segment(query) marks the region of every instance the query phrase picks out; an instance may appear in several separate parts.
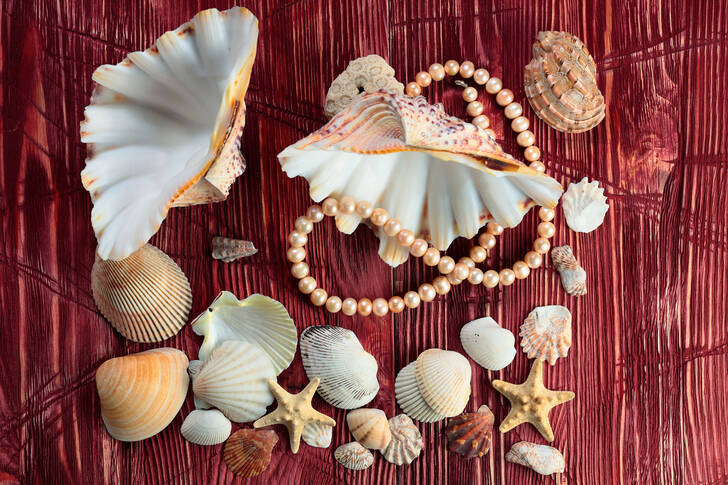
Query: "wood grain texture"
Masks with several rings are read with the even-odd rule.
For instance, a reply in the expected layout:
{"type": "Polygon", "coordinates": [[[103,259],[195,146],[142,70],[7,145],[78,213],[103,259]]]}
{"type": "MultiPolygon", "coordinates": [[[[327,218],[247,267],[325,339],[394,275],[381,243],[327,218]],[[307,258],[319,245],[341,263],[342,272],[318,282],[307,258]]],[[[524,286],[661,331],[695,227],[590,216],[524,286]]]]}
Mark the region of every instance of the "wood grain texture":
{"type": "MultiPolygon", "coordinates": [[[[570,355],[545,371],[549,388],[575,390],[577,398],[551,412],[557,446],[566,456],[566,473],[545,478],[503,460],[511,444],[522,439],[543,442],[526,424],[506,434],[495,433],[492,451],[482,459],[466,461],[446,450],[442,423],[421,425],[426,450],[411,466],[397,468],[378,456],[372,469],[354,473],[335,464],[332,449],[350,440],[343,413],[316,399],[315,405],[338,420],[330,450],[302,446],[298,455],[290,454],[283,429],[268,472],[245,483],[482,484],[728,484],[728,208],[728,95],[728,13],[722,0],[511,0],[507,1],[373,0],[252,0],[246,5],[261,20],[258,54],[247,98],[248,114],[242,151],[249,165],[223,204],[173,209],[153,242],[175,259],[189,277],[194,296],[193,317],[224,288],[242,297],[258,291],[284,302],[300,330],[312,324],[339,324],[355,331],[365,347],[378,358],[381,390],[372,405],[397,414],[392,385],[397,371],[430,346],[462,351],[458,336],[462,323],[488,314],[514,332],[534,305],[565,304],[574,315],[574,341],[570,355]],[[403,82],[433,61],[468,58],[501,77],[523,102],[522,75],[537,30],[566,29],[582,38],[597,60],[600,85],[607,101],[607,119],[595,129],[579,136],[555,133],[528,112],[549,172],[563,183],[587,177],[600,179],[612,204],[603,227],[589,235],[570,233],[558,212],[556,244],[571,244],[589,275],[589,295],[576,299],[565,294],[551,265],[507,289],[458,287],[446,298],[388,319],[333,316],[311,306],[298,292],[285,264],[285,235],[310,203],[305,182],[284,177],[275,158],[279,151],[324,123],[323,102],[330,81],[355,57],[375,53],[388,59],[403,82]],[[253,257],[228,265],[210,258],[211,237],[218,235],[251,239],[261,251],[253,257]]],[[[91,74],[99,64],[119,62],[128,51],[147,47],[161,34],[208,7],[228,8],[229,1],[1,0],[1,52],[0,253],[0,483],[191,484],[238,482],[224,466],[220,446],[204,448],[187,443],[178,432],[183,418],[193,409],[191,394],[175,421],[162,434],[132,445],[111,440],[102,423],[93,378],[97,366],[108,358],[155,347],[124,341],[95,310],[89,279],[95,246],[88,195],[79,182],[86,154],[77,131],[92,89],[91,74]]],[[[313,271],[326,288],[356,296],[383,295],[414,289],[430,273],[417,261],[392,271],[376,257],[376,238],[366,228],[344,237],[329,224],[316,229],[310,256],[313,271]]],[[[495,378],[521,382],[530,365],[521,351],[505,371],[487,372],[473,364],[473,395],[468,410],[487,404],[500,422],[509,407],[489,384],[495,378]]],[[[497,266],[510,263],[528,247],[535,231],[535,217],[531,213],[516,230],[507,231],[488,263],[497,266]]],[[[439,86],[427,94],[455,115],[464,115],[457,90],[439,86]]],[[[488,97],[483,99],[505,150],[517,154],[515,141],[488,97]]],[[[187,327],[166,343],[195,357],[201,340],[187,327]]],[[[279,381],[295,392],[307,384],[299,356],[279,381]]],[[[469,243],[458,240],[448,254],[463,256],[469,243]]]]}

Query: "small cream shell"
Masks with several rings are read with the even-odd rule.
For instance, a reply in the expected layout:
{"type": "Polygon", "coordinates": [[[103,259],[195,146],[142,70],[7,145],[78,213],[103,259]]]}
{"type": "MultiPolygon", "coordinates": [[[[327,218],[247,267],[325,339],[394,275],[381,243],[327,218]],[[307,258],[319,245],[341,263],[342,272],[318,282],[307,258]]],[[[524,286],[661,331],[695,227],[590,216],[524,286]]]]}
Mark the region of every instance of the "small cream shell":
{"type": "Polygon", "coordinates": [[[529,314],[520,328],[521,346],[529,358],[536,358],[554,365],[558,358],[567,356],[572,342],[571,322],[572,318],[571,314],[567,308],[559,305],[551,305],[536,308],[529,314]]]}
{"type": "Polygon", "coordinates": [[[386,460],[397,465],[408,465],[418,457],[424,447],[424,443],[420,431],[410,418],[406,414],[401,414],[389,419],[389,426],[392,434],[392,438],[387,448],[381,452],[386,460]]]}
{"type": "Polygon", "coordinates": [[[432,409],[443,416],[450,417],[462,413],[470,397],[471,389],[470,383],[471,377],[471,368],[467,359],[457,352],[438,349],[428,349],[418,356],[415,367],[415,374],[420,392],[423,398],[432,409]]]}
{"type": "Polygon", "coordinates": [[[185,419],[181,427],[181,433],[184,438],[192,443],[205,446],[217,445],[225,441],[230,435],[232,426],[230,421],[218,410],[193,410],[185,419]]]}
{"type": "Polygon", "coordinates": [[[415,366],[416,362],[412,362],[400,370],[395,380],[395,395],[397,403],[408,416],[415,420],[425,422],[434,422],[442,420],[446,417],[438,413],[431,408],[426,402],[420,392],[415,374],[415,366]]]}
{"type": "Polygon", "coordinates": [[[540,445],[530,442],[521,441],[512,445],[510,450],[505,457],[507,461],[525,466],[533,470],[542,475],[550,475],[554,473],[563,473],[565,469],[565,461],[563,456],[559,450],[550,446],[544,445],[540,445]]]}
{"type": "Polygon", "coordinates": [[[607,198],[604,194],[604,189],[599,187],[599,181],[588,182],[588,178],[584,177],[579,183],[571,183],[562,197],[562,206],[566,220],[568,226],[576,232],[587,233],[591,232],[600,226],[603,222],[610,205],[606,204],[607,198]]]}
{"type": "Polygon", "coordinates": [[[328,425],[322,424],[315,422],[309,422],[304,427],[302,437],[305,443],[311,446],[319,448],[327,448],[330,446],[332,438],[332,431],[333,427],[328,425]]]}
{"type": "Polygon", "coordinates": [[[334,453],[335,459],[344,467],[354,470],[363,470],[368,468],[373,464],[374,458],[373,454],[367,449],[357,442],[352,442],[339,446],[334,453]]]}
{"type": "Polygon", "coordinates": [[[484,317],[470,322],[462,327],[460,334],[461,342],[466,353],[477,363],[488,370],[495,371],[505,368],[512,362],[516,354],[515,337],[509,330],[502,328],[492,317],[484,317]]]}
{"type": "Polygon", "coordinates": [[[388,421],[384,412],[378,409],[361,408],[351,411],[347,414],[347,424],[351,433],[360,444],[368,449],[383,450],[388,446],[392,437],[388,421]]]}
{"type": "Polygon", "coordinates": [[[576,259],[570,246],[566,245],[564,246],[554,247],[551,251],[551,258],[555,269],[559,272],[564,290],[569,294],[575,296],[581,296],[587,294],[586,281],[587,277],[586,272],[580,265],[577,259],[576,259]]]}

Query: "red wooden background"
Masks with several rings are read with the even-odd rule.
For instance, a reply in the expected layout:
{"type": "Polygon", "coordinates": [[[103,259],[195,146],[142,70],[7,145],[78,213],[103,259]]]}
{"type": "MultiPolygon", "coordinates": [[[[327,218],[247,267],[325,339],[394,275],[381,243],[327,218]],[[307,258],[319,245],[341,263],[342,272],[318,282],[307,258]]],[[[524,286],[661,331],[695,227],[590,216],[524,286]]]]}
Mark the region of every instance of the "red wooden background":
{"type": "MultiPolygon", "coordinates": [[[[224,288],[242,297],[258,291],[283,301],[300,330],[311,324],[337,324],[353,329],[379,363],[381,391],[372,405],[397,414],[392,385],[397,371],[428,347],[462,350],[458,336],[462,323],[489,314],[514,332],[534,305],[565,304],[574,315],[574,341],[569,357],[546,371],[547,386],[576,391],[577,399],[551,412],[558,446],[568,465],[562,476],[545,478],[503,460],[512,443],[522,439],[544,442],[527,424],[504,435],[496,432],[490,454],[468,462],[445,450],[442,424],[420,425],[427,448],[410,467],[395,467],[378,456],[372,469],[350,472],[333,461],[333,448],[350,440],[343,413],[316,399],[316,406],[337,419],[332,447],[290,453],[283,429],[269,469],[248,483],[462,484],[579,483],[728,484],[728,275],[728,151],[725,128],[728,117],[728,13],[722,0],[671,1],[563,0],[543,1],[335,0],[251,1],[247,5],[260,19],[258,54],[247,99],[248,112],[243,151],[249,165],[224,203],[172,210],[153,242],[173,257],[188,275],[193,289],[195,317],[224,288]],[[296,289],[285,262],[285,235],[310,202],[305,182],[284,177],[275,154],[325,122],[322,105],[329,83],[353,58],[375,52],[388,59],[404,82],[430,62],[467,58],[487,67],[523,100],[522,75],[536,32],[547,28],[577,33],[593,51],[607,105],[607,120],[587,134],[565,135],[549,129],[529,112],[549,172],[564,183],[587,176],[602,181],[612,204],[603,227],[585,236],[568,231],[558,211],[556,244],[571,244],[589,274],[589,295],[576,299],[565,294],[551,265],[509,288],[492,291],[463,285],[439,301],[388,319],[333,316],[308,304],[296,289]],[[225,264],[210,259],[210,241],[215,234],[253,239],[261,252],[241,263],[225,264]]],[[[95,309],[89,281],[95,245],[90,219],[91,200],[79,181],[86,154],[77,131],[92,89],[91,72],[102,63],[115,63],[206,7],[228,8],[228,1],[2,0],[1,9],[2,128],[0,168],[0,322],[0,483],[202,484],[235,481],[221,459],[221,447],[199,447],[185,442],[178,431],[183,418],[192,408],[191,394],[174,422],[161,435],[130,445],[110,439],[101,422],[93,371],[106,359],[154,347],[130,343],[112,330],[95,309]]],[[[344,237],[329,225],[315,233],[311,261],[316,277],[331,289],[364,296],[414,289],[427,275],[420,261],[391,270],[376,257],[376,239],[366,228],[344,237]]],[[[474,364],[470,411],[486,402],[500,421],[509,408],[488,383],[495,378],[521,382],[530,365],[521,351],[507,370],[490,374],[474,364]]],[[[509,264],[529,246],[536,225],[532,213],[517,230],[507,231],[491,264],[509,264]]],[[[201,340],[187,327],[166,343],[195,357],[201,340]]],[[[299,356],[279,380],[288,389],[299,390],[306,380],[299,356]]],[[[517,153],[515,141],[488,99],[487,106],[506,151],[517,153]]],[[[453,114],[464,114],[456,91],[438,89],[430,100],[441,99],[453,114]]],[[[469,246],[458,240],[449,253],[459,258],[469,246]]]]}

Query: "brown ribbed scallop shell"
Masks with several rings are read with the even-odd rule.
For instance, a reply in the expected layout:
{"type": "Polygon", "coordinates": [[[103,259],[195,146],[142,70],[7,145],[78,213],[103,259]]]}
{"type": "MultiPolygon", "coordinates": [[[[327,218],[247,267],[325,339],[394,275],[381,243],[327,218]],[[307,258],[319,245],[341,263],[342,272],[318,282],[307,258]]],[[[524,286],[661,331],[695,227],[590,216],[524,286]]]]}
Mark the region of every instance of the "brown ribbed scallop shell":
{"type": "Polygon", "coordinates": [[[493,432],[494,416],[487,406],[481,406],[477,412],[473,413],[464,413],[450,419],[445,430],[448,441],[448,449],[467,458],[472,458],[484,456],[489,450],[491,445],[493,432]]]}
{"type": "Polygon", "coordinates": [[[245,478],[256,476],[266,470],[270,463],[272,451],[278,441],[278,435],[273,430],[241,429],[231,435],[225,444],[223,454],[224,461],[230,470],[238,476],[245,478]]]}

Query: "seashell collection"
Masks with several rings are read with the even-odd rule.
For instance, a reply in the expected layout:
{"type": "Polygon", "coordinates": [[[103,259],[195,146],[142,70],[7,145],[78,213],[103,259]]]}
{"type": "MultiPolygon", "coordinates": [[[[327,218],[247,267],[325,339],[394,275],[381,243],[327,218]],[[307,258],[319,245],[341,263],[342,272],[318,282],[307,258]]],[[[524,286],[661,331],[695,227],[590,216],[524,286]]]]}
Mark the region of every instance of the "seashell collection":
{"type": "Polygon", "coordinates": [[[554,365],[558,358],[566,357],[572,342],[571,324],[572,316],[567,308],[559,305],[536,307],[527,317],[520,328],[521,345],[528,357],[543,361],[548,361],[550,365],[554,365]]]}
{"type": "Polygon", "coordinates": [[[508,330],[503,328],[494,320],[490,317],[484,317],[468,323],[461,328],[460,337],[461,342],[466,352],[473,360],[486,369],[496,371],[504,368],[512,362],[516,354],[514,335],[508,330]]]}
{"type": "Polygon", "coordinates": [[[607,198],[604,194],[604,189],[599,187],[599,181],[588,182],[588,178],[584,177],[579,183],[571,183],[562,198],[563,210],[567,224],[574,232],[587,233],[591,232],[600,226],[603,222],[610,205],[606,204],[607,198]]]}
{"type": "Polygon", "coordinates": [[[221,260],[224,262],[232,262],[238,259],[256,254],[258,252],[253,243],[249,241],[220,237],[214,237],[212,241],[212,256],[214,259],[221,260]]]}
{"type": "Polygon", "coordinates": [[[550,475],[556,473],[563,473],[565,468],[565,461],[563,455],[556,449],[550,446],[544,445],[540,445],[530,442],[521,441],[512,445],[510,450],[505,457],[507,461],[525,466],[542,475],[550,475]]]}
{"type": "Polygon", "coordinates": [[[587,293],[586,282],[586,271],[581,267],[570,246],[566,245],[564,246],[554,247],[551,251],[551,258],[555,269],[559,272],[564,290],[569,294],[575,296],[582,296],[587,293]]]}

